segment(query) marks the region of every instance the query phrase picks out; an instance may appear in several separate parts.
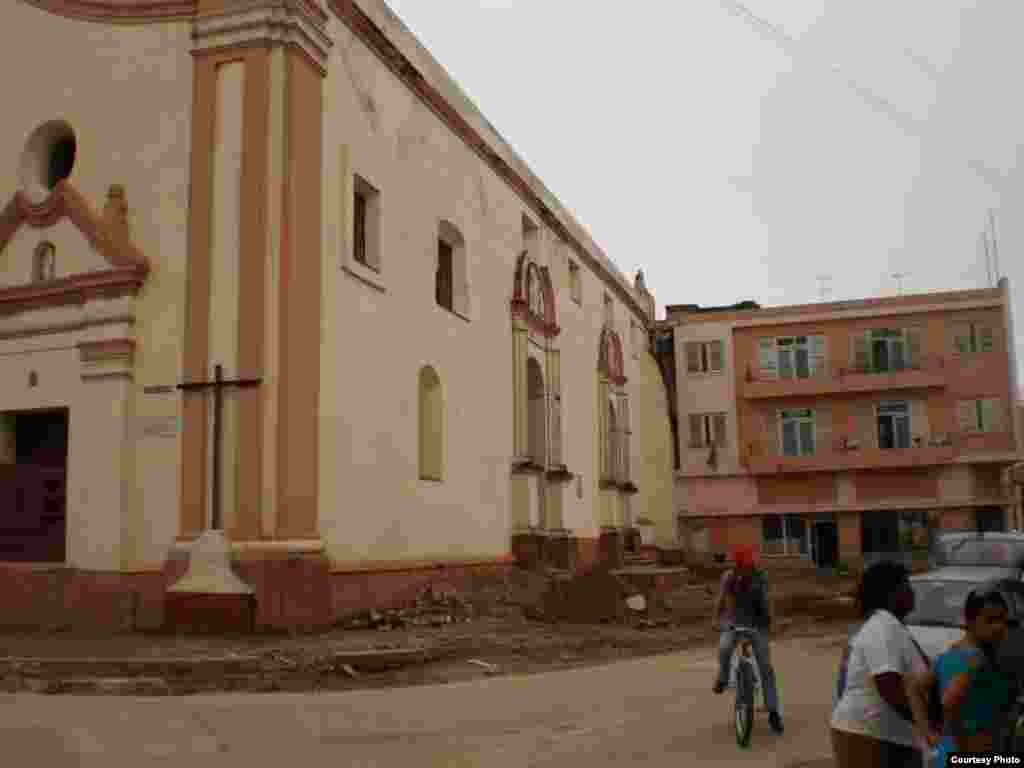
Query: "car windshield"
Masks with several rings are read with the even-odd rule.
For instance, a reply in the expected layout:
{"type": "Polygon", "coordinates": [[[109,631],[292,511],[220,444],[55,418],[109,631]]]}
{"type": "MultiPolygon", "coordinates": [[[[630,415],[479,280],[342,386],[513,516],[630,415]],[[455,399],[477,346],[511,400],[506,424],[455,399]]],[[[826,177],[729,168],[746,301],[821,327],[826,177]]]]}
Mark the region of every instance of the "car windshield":
{"type": "Polygon", "coordinates": [[[915,595],[915,609],[905,618],[905,623],[909,625],[949,626],[964,627],[964,607],[967,597],[971,590],[979,586],[976,582],[959,581],[913,580],[911,585],[915,595]]]}
{"type": "Polygon", "coordinates": [[[992,540],[969,538],[956,541],[942,543],[943,563],[952,566],[996,566],[1013,567],[1024,558],[1024,542],[992,540]]]}

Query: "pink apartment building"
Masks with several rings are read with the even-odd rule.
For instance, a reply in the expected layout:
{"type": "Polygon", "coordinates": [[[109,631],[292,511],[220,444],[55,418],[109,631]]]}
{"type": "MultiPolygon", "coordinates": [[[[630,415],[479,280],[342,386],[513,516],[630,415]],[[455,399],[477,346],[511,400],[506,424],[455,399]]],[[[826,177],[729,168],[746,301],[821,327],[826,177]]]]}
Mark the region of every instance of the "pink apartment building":
{"type": "Polygon", "coordinates": [[[765,559],[778,558],[829,566],[841,562],[856,566],[873,557],[926,547],[929,528],[979,528],[999,530],[1020,525],[1007,471],[1018,459],[1017,386],[1009,287],[1005,278],[997,288],[767,308],[749,302],[731,307],[670,306],[658,333],[659,358],[673,398],[673,425],[677,444],[675,498],[683,546],[697,554],[718,555],[741,543],[754,545],[765,559]]]}

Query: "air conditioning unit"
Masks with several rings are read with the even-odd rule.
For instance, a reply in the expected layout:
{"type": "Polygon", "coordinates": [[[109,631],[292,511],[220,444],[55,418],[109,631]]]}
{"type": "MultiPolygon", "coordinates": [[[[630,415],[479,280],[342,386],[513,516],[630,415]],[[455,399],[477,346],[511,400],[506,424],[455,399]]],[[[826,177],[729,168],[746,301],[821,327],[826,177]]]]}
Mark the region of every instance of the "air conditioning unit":
{"type": "Polygon", "coordinates": [[[843,447],[847,450],[856,450],[860,448],[861,444],[859,440],[854,438],[847,437],[844,441],[843,447]]]}

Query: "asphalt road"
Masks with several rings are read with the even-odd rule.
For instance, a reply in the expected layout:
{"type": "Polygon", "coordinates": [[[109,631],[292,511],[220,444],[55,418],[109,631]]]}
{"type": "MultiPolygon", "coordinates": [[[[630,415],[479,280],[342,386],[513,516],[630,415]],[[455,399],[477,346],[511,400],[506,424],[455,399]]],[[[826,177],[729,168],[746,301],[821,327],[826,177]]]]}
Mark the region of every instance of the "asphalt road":
{"type": "Polygon", "coordinates": [[[49,696],[30,694],[0,694],[0,746],[6,766],[141,768],[148,766],[244,766],[402,768],[525,768],[529,766],[723,766],[777,766],[781,768],[825,768],[831,765],[827,726],[838,648],[829,638],[800,638],[777,643],[773,649],[786,725],[785,735],[775,736],[768,727],[766,714],[759,712],[750,751],[737,748],[732,731],[730,692],[717,697],[709,690],[715,662],[711,649],[529,676],[484,678],[447,685],[318,694],[253,694],[154,698],[49,696]]]}

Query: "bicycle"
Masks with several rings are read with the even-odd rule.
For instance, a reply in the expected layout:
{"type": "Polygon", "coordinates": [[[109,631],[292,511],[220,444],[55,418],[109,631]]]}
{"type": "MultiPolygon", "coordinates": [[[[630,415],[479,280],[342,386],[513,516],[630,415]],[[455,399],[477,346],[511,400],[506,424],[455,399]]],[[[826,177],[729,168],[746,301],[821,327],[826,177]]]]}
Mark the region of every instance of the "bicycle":
{"type": "Polygon", "coordinates": [[[734,724],[737,743],[741,748],[748,748],[751,740],[754,715],[754,704],[757,690],[761,688],[760,677],[752,647],[753,638],[759,631],[753,627],[734,626],[730,630],[735,633],[737,641],[734,652],[730,678],[736,692],[735,699],[734,724]]]}

